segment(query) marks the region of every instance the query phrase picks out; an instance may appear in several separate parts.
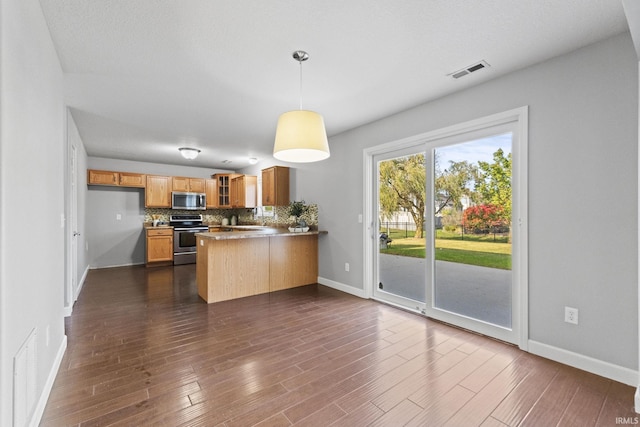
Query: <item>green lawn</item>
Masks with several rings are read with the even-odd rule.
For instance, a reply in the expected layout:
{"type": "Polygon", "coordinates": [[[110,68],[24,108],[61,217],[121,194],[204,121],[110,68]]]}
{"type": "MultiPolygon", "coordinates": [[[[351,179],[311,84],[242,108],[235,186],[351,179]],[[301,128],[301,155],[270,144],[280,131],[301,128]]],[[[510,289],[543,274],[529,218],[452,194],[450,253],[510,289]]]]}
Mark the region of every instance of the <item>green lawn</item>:
{"type": "MultiPolygon", "coordinates": [[[[435,243],[435,260],[440,260],[510,270],[511,266],[511,243],[493,242],[493,236],[470,236],[475,238],[460,240],[459,236],[453,239],[446,236],[437,236],[435,243]]],[[[424,240],[417,240],[413,238],[404,238],[404,230],[396,233],[391,230],[390,237],[393,241],[388,249],[380,249],[381,253],[424,258],[425,254],[424,240]]]]}

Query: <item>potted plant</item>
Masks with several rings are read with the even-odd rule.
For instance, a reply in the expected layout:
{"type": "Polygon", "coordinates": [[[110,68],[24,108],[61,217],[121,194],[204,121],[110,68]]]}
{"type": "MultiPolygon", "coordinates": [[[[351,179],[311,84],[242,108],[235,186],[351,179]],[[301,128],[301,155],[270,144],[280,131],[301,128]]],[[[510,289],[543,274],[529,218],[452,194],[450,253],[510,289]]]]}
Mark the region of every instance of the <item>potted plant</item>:
{"type": "Polygon", "coordinates": [[[301,218],[309,209],[304,200],[299,201],[293,201],[290,203],[288,212],[291,217],[295,217],[295,223],[294,227],[289,228],[290,231],[308,231],[308,227],[306,221],[301,218]]]}

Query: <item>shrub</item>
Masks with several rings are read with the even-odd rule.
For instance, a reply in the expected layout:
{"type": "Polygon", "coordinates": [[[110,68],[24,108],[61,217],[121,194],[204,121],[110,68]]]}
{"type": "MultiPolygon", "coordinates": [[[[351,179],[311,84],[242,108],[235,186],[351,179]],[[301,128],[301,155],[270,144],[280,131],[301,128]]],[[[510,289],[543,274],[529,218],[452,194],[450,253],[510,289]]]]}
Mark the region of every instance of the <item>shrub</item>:
{"type": "Polygon", "coordinates": [[[463,225],[466,229],[476,233],[487,233],[492,230],[503,229],[508,226],[504,218],[504,210],[502,207],[490,204],[484,204],[470,207],[465,210],[463,216],[463,225]]]}

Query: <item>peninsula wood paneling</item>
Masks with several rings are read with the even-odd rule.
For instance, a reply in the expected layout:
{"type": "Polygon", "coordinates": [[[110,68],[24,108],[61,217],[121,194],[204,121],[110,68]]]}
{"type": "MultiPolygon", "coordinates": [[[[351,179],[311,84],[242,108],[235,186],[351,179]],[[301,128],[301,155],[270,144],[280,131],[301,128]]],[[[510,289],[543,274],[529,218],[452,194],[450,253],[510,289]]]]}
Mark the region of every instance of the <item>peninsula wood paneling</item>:
{"type": "Polygon", "coordinates": [[[269,253],[271,269],[270,270],[270,291],[276,291],[284,289],[316,283],[318,275],[318,235],[306,235],[302,236],[289,237],[285,236],[279,237],[270,237],[270,246],[269,253]]]}
{"type": "Polygon", "coordinates": [[[198,294],[209,303],[217,302],[269,292],[269,238],[245,239],[211,240],[199,237],[198,241],[197,266],[198,294]]]}

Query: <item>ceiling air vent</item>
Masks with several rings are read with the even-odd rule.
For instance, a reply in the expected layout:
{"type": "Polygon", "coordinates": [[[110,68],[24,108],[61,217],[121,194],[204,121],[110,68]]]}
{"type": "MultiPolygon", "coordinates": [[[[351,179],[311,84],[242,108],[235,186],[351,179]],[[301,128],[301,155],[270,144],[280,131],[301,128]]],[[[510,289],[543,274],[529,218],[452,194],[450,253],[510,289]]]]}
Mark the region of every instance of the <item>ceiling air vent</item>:
{"type": "Polygon", "coordinates": [[[491,66],[485,61],[483,60],[479,62],[449,74],[448,75],[456,79],[457,79],[464,76],[479,70],[491,66]]]}

